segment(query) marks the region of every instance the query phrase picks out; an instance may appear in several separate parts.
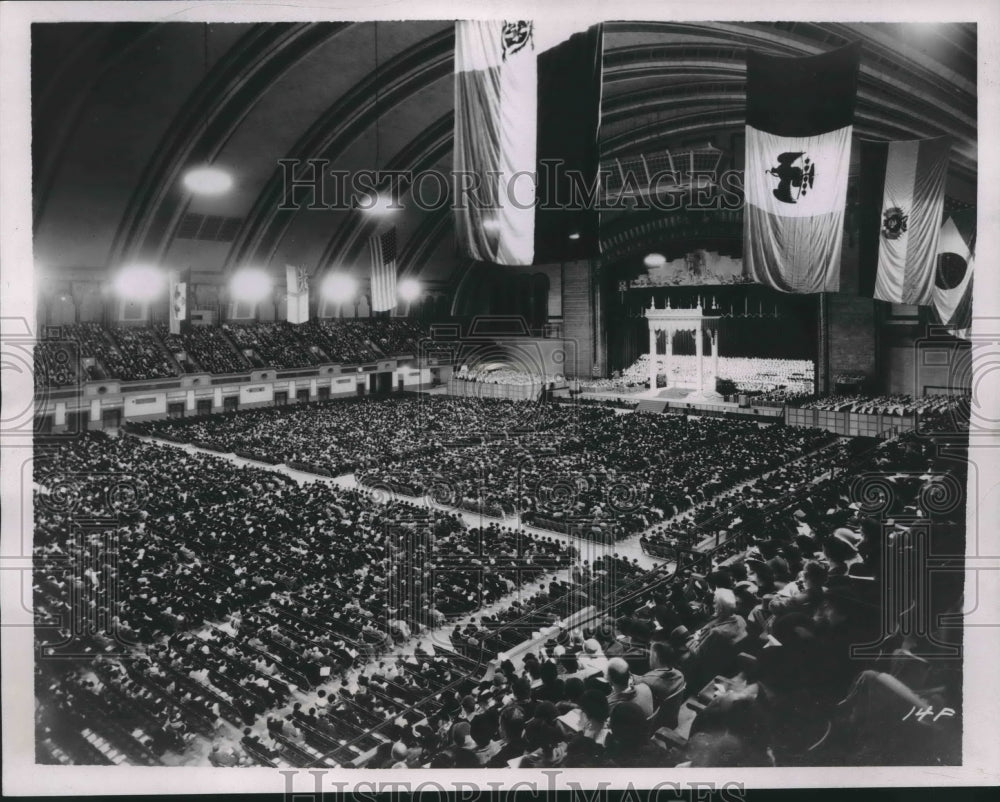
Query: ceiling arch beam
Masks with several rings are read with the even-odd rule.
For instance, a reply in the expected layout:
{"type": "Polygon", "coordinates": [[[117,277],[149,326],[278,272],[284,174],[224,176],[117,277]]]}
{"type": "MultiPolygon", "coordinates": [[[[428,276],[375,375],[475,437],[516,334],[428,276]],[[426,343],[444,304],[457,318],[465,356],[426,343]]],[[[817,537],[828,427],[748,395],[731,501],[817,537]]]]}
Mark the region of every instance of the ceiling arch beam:
{"type": "MultiPolygon", "coordinates": [[[[418,91],[451,74],[454,57],[454,29],[450,26],[437,34],[427,38],[398,55],[379,68],[377,77],[374,71],[370,73],[322,114],[284,157],[304,164],[313,159],[323,159],[333,162],[372,125],[378,116],[373,103],[376,87],[380,95],[380,114],[398,105],[418,91]]],[[[229,271],[240,264],[273,254],[295,214],[295,210],[281,209],[283,197],[283,170],[276,169],[260,193],[234,242],[226,259],[224,270],[229,271]]]]}
{"type": "Polygon", "coordinates": [[[158,27],[153,23],[124,23],[106,27],[96,27],[68,56],[49,82],[33,100],[35,107],[32,124],[33,191],[33,231],[37,233],[45,212],[55,179],[66,155],[68,143],[75,137],[87,101],[98,84],[121,60],[158,27]]]}
{"type": "MultiPolygon", "coordinates": [[[[448,113],[424,129],[386,164],[387,169],[404,171],[415,174],[434,166],[451,151],[453,143],[453,114],[448,113]]],[[[381,221],[361,210],[352,209],[333,235],[324,250],[315,270],[317,274],[326,270],[329,266],[350,261],[358,256],[358,252],[366,240],[378,227],[381,221]]],[[[409,193],[410,185],[404,182],[401,186],[401,199],[409,193]]]]}
{"type": "Polygon", "coordinates": [[[451,211],[448,205],[439,209],[428,212],[414,231],[404,246],[400,248],[398,262],[400,276],[419,272],[418,265],[426,242],[436,235],[444,218],[450,217],[451,211]]]}
{"type": "Polygon", "coordinates": [[[141,255],[158,260],[169,246],[178,223],[187,205],[187,200],[177,190],[177,183],[183,169],[194,161],[212,161],[263,94],[297,62],[318,46],[343,31],[350,23],[323,24],[274,23],[256,25],[227,51],[185,102],[146,167],[130,199],[110,250],[108,262],[112,265],[141,255]]]}
{"type": "Polygon", "coordinates": [[[412,238],[416,243],[412,250],[413,252],[405,264],[401,265],[401,274],[419,276],[445,236],[453,232],[453,223],[454,219],[451,208],[445,207],[429,216],[429,221],[433,224],[427,234],[420,239],[412,238]]]}
{"type": "MultiPolygon", "coordinates": [[[[640,115],[663,114],[679,106],[686,108],[710,105],[715,101],[721,106],[745,103],[745,88],[741,85],[734,85],[728,89],[721,85],[713,85],[713,89],[691,94],[676,94],[671,96],[668,90],[656,93],[643,91],[620,96],[613,103],[609,121],[606,115],[604,119],[613,126],[617,123],[621,124],[640,115]]],[[[949,136],[968,151],[973,151],[976,138],[975,125],[962,125],[961,121],[938,114],[933,115],[922,104],[891,102],[875,96],[869,91],[862,89],[858,91],[858,106],[857,117],[862,120],[871,116],[874,110],[891,113],[898,117],[902,128],[928,131],[927,119],[940,123],[940,133],[949,136]]],[[[669,125],[670,119],[660,121],[669,125]]]]}

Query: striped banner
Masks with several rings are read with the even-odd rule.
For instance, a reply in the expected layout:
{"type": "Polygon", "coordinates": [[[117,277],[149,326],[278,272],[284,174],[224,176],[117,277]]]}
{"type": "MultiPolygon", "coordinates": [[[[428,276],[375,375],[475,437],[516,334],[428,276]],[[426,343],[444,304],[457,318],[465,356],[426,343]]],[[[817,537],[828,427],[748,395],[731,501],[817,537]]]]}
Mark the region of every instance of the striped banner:
{"type": "Polygon", "coordinates": [[[951,142],[945,137],[924,140],[881,142],[862,141],[860,152],[860,293],[883,301],[902,304],[929,305],[933,299],[935,268],[944,201],[944,188],[951,142]]]}
{"type": "Polygon", "coordinates": [[[571,21],[458,21],[456,25],[454,169],[459,185],[479,188],[459,198],[454,207],[459,244],[467,255],[479,261],[511,265],[545,264],[599,255],[598,185],[603,35],[601,26],[584,29],[571,21]],[[591,192],[595,202],[585,203],[583,194],[591,192]]]}
{"type": "Polygon", "coordinates": [[[784,292],[809,293],[838,290],[844,218],[860,50],[860,43],[853,43],[830,53],[805,57],[779,57],[747,52],[747,99],[744,232],[744,258],[747,272],[758,282],[784,292]]]}
{"type": "Polygon", "coordinates": [[[397,239],[395,225],[381,235],[373,235],[369,240],[371,256],[371,283],[372,311],[380,312],[394,309],[397,302],[397,239]]]}

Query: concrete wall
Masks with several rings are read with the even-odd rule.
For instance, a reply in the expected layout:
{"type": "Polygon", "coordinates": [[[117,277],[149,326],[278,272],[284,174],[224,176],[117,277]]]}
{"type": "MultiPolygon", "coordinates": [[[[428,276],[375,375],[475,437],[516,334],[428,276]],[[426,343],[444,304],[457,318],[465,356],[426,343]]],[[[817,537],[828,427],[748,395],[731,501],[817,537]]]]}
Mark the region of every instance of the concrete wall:
{"type": "Polygon", "coordinates": [[[840,294],[830,294],[828,298],[830,375],[832,380],[839,374],[861,374],[873,381],[876,377],[876,324],[875,303],[872,299],[840,294]]]}
{"type": "Polygon", "coordinates": [[[885,373],[887,380],[886,391],[892,393],[909,393],[915,395],[971,392],[971,355],[969,346],[956,342],[935,342],[919,340],[908,346],[898,345],[885,349],[885,373]]]}
{"type": "Polygon", "coordinates": [[[597,341],[598,322],[596,312],[599,304],[595,303],[594,295],[595,291],[591,264],[585,260],[567,263],[562,266],[562,297],[563,331],[564,339],[574,342],[577,355],[576,373],[567,368],[565,373],[566,377],[592,377],[595,365],[600,372],[602,360],[599,355],[594,354],[597,341]]]}

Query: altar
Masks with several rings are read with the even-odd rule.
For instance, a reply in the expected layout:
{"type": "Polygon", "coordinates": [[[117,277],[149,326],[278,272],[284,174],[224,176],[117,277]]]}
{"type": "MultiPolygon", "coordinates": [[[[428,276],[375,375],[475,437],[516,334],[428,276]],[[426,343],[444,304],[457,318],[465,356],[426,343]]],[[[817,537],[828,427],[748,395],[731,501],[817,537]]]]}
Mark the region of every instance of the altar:
{"type": "Polygon", "coordinates": [[[718,376],[718,317],[705,315],[699,298],[699,304],[692,308],[672,308],[668,298],[666,308],[656,308],[655,299],[651,299],[651,306],[643,311],[649,327],[649,365],[650,397],[659,396],[656,379],[659,371],[659,361],[657,333],[662,330],[665,334],[665,374],[667,395],[673,389],[691,400],[720,400],[721,396],[715,391],[715,383],[718,376]],[[684,380],[672,381],[673,334],[682,331],[694,332],[696,372],[693,382],[684,380]],[[709,335],[711,355],[710,379],[706,378],[703,334],[706,330],[709,335]]]}

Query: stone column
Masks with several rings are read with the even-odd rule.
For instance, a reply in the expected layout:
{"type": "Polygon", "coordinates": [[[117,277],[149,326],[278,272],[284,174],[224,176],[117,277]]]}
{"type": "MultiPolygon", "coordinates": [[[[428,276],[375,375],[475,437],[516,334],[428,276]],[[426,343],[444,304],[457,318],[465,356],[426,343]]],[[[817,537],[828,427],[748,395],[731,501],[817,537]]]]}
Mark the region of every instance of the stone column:
{"type": "Polygon", "coordinates": [[[668,388],[671,384],[672,356],[672,346],[673,330],[669,327],[665,332],[665,382],[668,388]]]}
{"type": "Polygon", "coordinates": [[[699,392],[704,392],[704,377],[703,354],[703,332],[700,322],[695,331],[696,343],[697,382],[699,392]]]}
{"type": "Polygon", "coordinates": [[[649,339],[650,343],[649,354],[649,367],[650,387],[651,391],[656,391],[657,361],[657,355],[656,330],[652,321],[649,321],[649,339]]]}
{"type": "Polygon", "coordinates": [[[717,329],[713,329],[711,333],[712,359],[712,371],[714,380],[718,381],[719,359],[718,338],[719,334],[717,329]]]}

